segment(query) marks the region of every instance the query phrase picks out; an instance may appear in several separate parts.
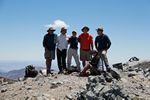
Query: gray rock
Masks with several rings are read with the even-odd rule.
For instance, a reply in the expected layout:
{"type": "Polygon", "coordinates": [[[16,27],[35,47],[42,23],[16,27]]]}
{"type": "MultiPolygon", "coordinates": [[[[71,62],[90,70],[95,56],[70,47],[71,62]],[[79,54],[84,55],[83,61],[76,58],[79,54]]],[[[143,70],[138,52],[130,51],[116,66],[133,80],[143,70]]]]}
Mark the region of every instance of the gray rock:
{"type": "Polygon", "coordinates": [[[27,86],[25,87],[27,90],[31,90],[32,88],[32,86],[27,86]]]}
{"type": "Polygon", "coordinates": [[[128,77],[132,77],[137,75],[136,74],[130,73],[129,72],[128,77]]]}
{"type": "Polygon", "coordinates": [[[7,91],[7,88],[2,88],[1,91],[1,93],[3,93],[7,91]]]}
{"type": "Polygon", "coordinates": [[[115,68],[116,68],[120,70],[123,70],[123,64],[121,63],[117,63],[112,65],[114,69],[115,68]]]}
{"type": "Polygon", "coordinates": [[[67,96],[66,94],[66,98],[69,100],[72,100],[74,98],[72,96],[68,94],[67,96]]]}
{"type": "Polygon", "coordinates": [[[114,70],[110,70],[110,72],[111,76],[117,80],[120,80],[121,78],[119,74],[115,71],[114,70]]]}
{"type": "Polygon", "coordinates": [[[86,96],[87,100],[95,100],[96,96],[92,91],[88,91],[86,94],[86,96]]]}
{"type": "Polygon", "coordinates": [[[134,68],[130,66],[131,67],[127,68],[127,71],[135,71],[135,69],[134,68]]]}

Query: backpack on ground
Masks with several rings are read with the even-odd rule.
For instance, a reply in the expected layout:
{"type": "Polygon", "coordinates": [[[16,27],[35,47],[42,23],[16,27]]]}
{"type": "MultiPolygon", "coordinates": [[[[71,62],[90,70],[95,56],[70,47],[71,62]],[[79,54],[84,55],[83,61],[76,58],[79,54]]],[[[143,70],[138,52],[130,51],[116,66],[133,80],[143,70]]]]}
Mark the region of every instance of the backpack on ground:
{"type": "Polygon", "coordinates": [[[28,65],[27,67],[26,65],[25,72],[25,77],[32,77],[33,78],[37,76],[38,72],[33,65],[28,65]]]}

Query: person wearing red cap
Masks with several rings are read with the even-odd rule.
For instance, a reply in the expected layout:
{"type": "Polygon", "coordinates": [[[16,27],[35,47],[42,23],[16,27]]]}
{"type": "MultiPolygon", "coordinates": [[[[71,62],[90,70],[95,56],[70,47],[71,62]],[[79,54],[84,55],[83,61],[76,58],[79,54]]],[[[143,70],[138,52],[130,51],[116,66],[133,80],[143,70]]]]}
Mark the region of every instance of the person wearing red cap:
{"type": "Polygon", "coordinates": [[[90,61],[91,60],[91,56],[90,53],[92,49],[93,51],[93,39],[92,35],[91,35],[88,33],[89,29],[87,26],[84,27],[80,30],[83,32],[79,37],[78,39],[80,44],[80,59],[82,62],[83,68],[85,66],[86,62],[86,61],[90,61]]]}

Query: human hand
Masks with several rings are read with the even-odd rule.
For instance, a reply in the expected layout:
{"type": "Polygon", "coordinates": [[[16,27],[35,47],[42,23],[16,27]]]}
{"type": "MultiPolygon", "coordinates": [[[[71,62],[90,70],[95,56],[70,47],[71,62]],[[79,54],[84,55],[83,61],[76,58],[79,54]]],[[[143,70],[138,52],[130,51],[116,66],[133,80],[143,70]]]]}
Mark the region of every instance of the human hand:
{"type": "Polygon", "coordinates": [[[107,52],[107,50],[103,50],[102,53],[102,54],[106,54],[107,52]]]}

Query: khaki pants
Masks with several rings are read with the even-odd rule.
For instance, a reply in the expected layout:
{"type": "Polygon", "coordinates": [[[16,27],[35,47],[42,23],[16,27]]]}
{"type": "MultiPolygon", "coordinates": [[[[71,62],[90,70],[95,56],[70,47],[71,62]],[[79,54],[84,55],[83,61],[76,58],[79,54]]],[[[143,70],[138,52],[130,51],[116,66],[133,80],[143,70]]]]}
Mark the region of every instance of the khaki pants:
{"type": "Polygon", "coordinates": [[[82,50],[80,48],[80,60],[83,61],[90,61],[92,56],[91,56],[90,52],[92,51],[88,50],[89,51],[82,50]]]}
{"type": "Polygon", "coordinates": [[[108,60],[107,56],[106,51],[101,51],[103,52],[99,52],[100,58],[98,65],[98,68],[100,65],[102,69],[100,70],[104,70],[104,65],[105,63],[105,67],[108,68],[109,66],[108,60]],[[103,65],[103,63],[104,63],[104,64],[103,65]]]}
{"type": "Polygon", "coordinates": [[[51,51],[46,48],[45,49],[45,53],[44,54],[46,61],[46,68],[47,72],[46,70],[48,76],[49,73],[51,73],[51,64],[53,59],[54,61],[55,57],[55,50],[51,50],[51,51]]]}

